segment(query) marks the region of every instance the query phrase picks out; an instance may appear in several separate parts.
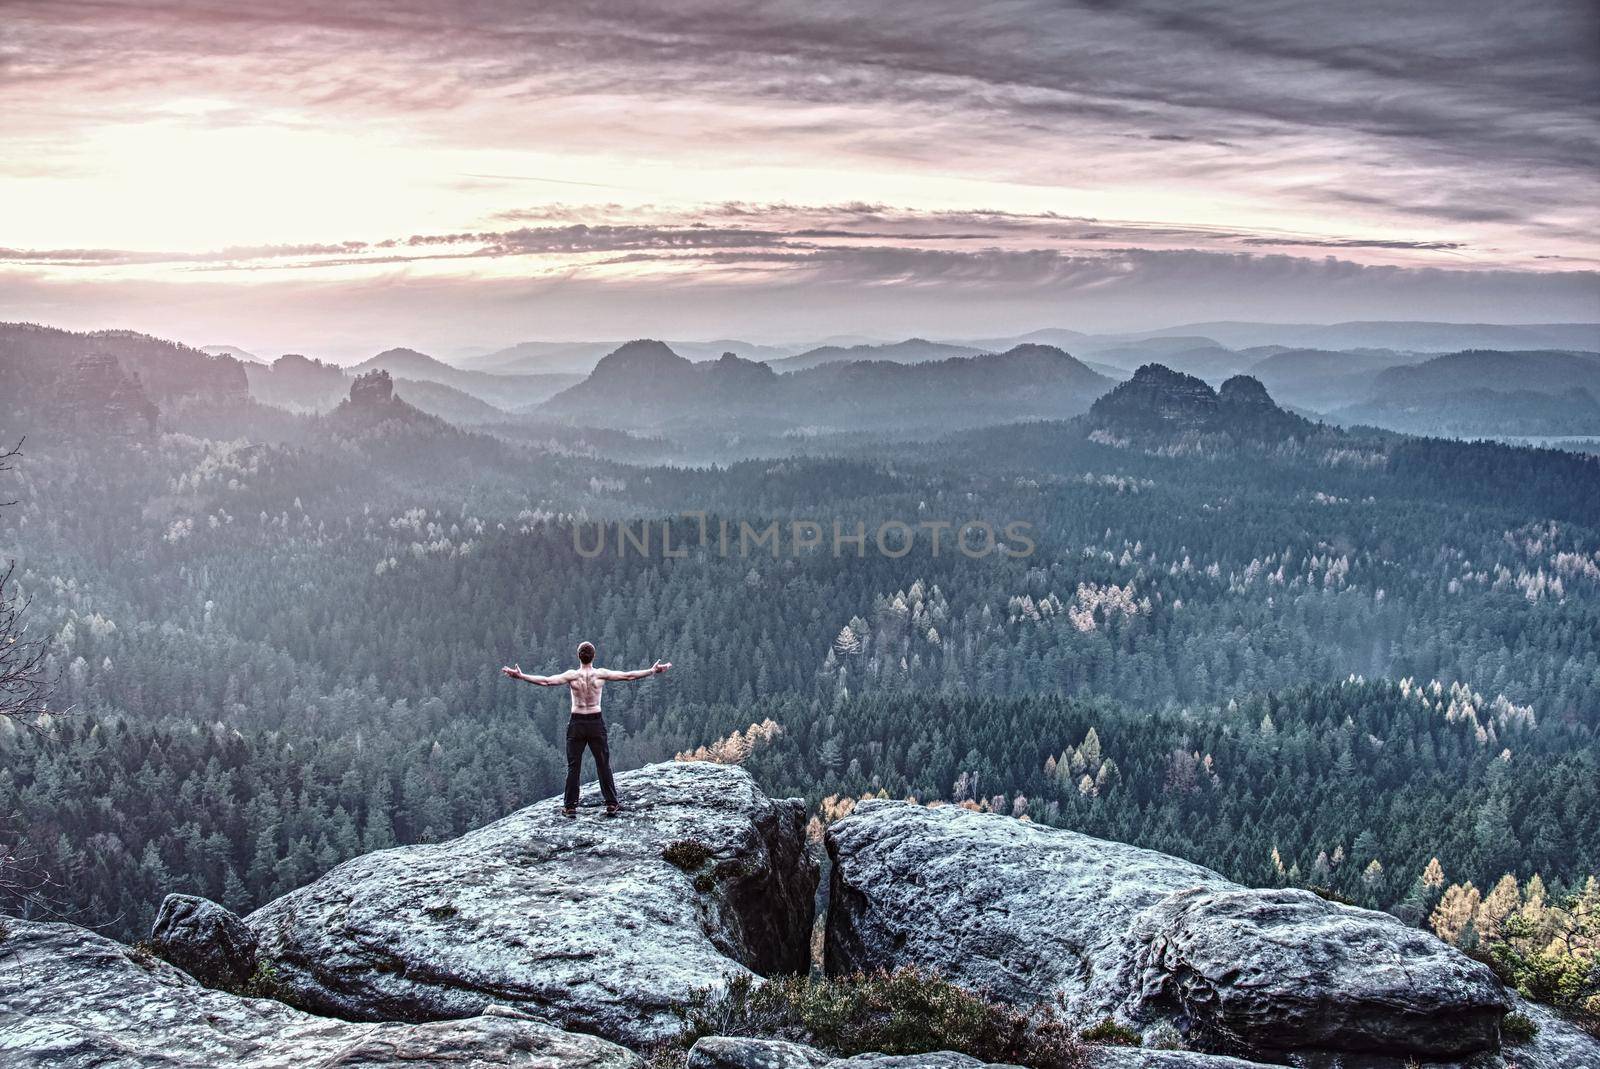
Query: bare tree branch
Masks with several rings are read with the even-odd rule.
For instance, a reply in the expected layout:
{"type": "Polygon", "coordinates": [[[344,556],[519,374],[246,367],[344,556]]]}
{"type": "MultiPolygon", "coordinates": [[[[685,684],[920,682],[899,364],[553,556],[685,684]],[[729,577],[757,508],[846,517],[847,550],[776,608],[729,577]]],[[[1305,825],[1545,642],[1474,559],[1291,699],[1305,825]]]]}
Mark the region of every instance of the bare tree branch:
{"type": "MultiPolygon", "coordinates": [[[[48,711],[48,698],[54,681],[50,668],[51,636],[30,634],[26,618],[29,602],[14,593],[12,581],[16,563],[10,560],[0,570],[0,717],[30,726],[48,711]]],[[[0,455],[0,474],[14,470],[22,454],[22,442],[0,455]]]]}
{"type": "MultiPolygon", "coordinates": [[[[0,455],[0,474],[15,470],[18,461],[22,455],[22,447],[26,438],[22,438],[16,445],[0,455]]],[[[9,501],[0,501],[0,508],[8,507],[17,503],[14,499],[9,501]]]]}

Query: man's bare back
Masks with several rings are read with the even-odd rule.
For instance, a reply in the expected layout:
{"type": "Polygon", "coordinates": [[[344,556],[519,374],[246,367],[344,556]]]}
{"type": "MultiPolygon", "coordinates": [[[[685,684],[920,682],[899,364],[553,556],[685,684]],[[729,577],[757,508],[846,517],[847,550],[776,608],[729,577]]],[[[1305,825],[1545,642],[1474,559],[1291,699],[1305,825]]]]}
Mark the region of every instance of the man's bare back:
{"type": "Polygon", "coordinates": [[[569,686],[571,694],[571,715],[599,715],[601,711],[601,692],[605,681],[631,681],[666,672],[672,667],[670,663],[657,661],[651,668],[628,671],[617,671],[588,664],[551,676],[532,676],[521,673],[520,666],[508,666],[501,670],[506,676],[543,686],[569,686]]]}
{"type": "Polygon", "coordinates": [[[563,812],[570,817],[576,814],[582,754],[586,747],[594,756],[608,816],[621,810],[610,769],[607,733],[601,714],[601,692],[606,681],[632,681],[664,673],[673,666],[668,662],[657,661],[651,668],[624,671],[594,667],[595,650],[592,643],[583,642],[578,649],[580,666],[552,676],[529,675],[522,672],[519,665],[506,666],[500,671],[508,677],[542,686],[567,686],[571,696],[571,716],[567,728],[567,776],[563,812]]]}

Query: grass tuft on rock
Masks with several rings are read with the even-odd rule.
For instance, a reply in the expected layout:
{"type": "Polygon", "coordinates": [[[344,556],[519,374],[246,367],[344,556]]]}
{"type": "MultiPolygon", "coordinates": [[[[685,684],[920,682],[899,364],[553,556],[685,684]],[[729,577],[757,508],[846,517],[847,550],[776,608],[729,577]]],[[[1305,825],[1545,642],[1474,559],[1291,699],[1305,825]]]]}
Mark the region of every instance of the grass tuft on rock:
{"type": "Polygon", "coordinates": [[[280,986],[274,965],[263,962],[258,965],[256,970],[242,988],[234,993],[247,997],[272,999],[282,1001],[283,992],[280,986]]]}
{"type": "Polygon", "coordinates": [[[670,843],[662,849],[661,855],[663,859],[686,872],[695,872],[713,857],[713,851],[704,844],[691,840],[678,840],[670,843]]]}
{"type": "Polygon", "coordinates": [[[843,1058],[864,1053],[906,1055],[948,1050],[967,1054],[987,1062],[1012,1063],[1038,1069],[1078,1069],[1084,1062],[1085,1045],[1054,1007],[1042,1006],[1029,1011],[998,1004],[980,994],[953,985],[934,972],[908,967],[838,978],[778,977],[760,983],[747,978],[734,979],[721,996],[701,991],[678,1010],[686,1023],[681,1035],[657,1051],[653,1064],[661,1068],[683,1064],[683,1055],[700,1037],[717,1036],[778,1039],[807,1044],[843,1058]]]}
{"type": "Polygon", "coordinates": [[[1088,1043],[1109,1046],[1137,1047],[1142,1044],[1141,1035],[1131,1029],[1122,1025],[1109,1016],[1084,1030],[1079,1037],[1088,1043]]]}
{"type": "Polygon", "coordinates": [[[1309,885],[1306,889],[1326,901],[1339,905],[1359,907],[1360,903],[1328,887],[1320,885],[1309,885]]]}
{"type": "Polygon", "coordinates": [[[1539,1029],[1537,1022],[1527,1014],[1517,1011],[1508,1014],[1501,1020],[1501,1032],[1503,1040],[1508,1043],[1517,1044],[1529,1042],[1537,1036],[1539,1029]]]}

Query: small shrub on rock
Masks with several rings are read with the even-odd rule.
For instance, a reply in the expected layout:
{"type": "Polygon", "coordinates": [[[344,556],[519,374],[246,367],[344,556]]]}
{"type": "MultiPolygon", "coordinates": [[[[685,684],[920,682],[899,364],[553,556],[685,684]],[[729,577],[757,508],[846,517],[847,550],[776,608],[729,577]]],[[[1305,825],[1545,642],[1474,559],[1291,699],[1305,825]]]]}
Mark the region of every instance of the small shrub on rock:
{"type": "Polygon", "coordinates": [[[1122,1046],[1133,1047],[1140,1046],[1142,1042],[1141,1036],[1136,1032],[1122,1025],[1108,1016],[1085,1030],[1079,1035],[1085,1042],[1106,1046],[1122,1046]]]}
{"type": "Polygon", "coordinates": [[[704,844],[690,840],[678,840],[668,844],[661,852],[662,859],[687,872],[693,872],[703,866],[713,855],[713,851],[704,844]]]}
{"type": "Polygon", "coordinates": [[[1334,904],[1357,907],[1361,904],[1348,897],[1328,887],[1319,885],[1312,885],[1305,888],[1319,897],[1334,904]]]}
{"type": "MultiPolygon", "coordinates": [[[[1083,1064],[1084,1044],[1055,1008],[1046,1006],[1029,1011],[1006,1006],[952,984],[933,972],[908,967],[838,978],[780,977],[758,983],[746,978],[733,980],[721,998],[702,991],[679,1010],[685,1021],[684,1031],[670,1046],[683,1051],[700,1038],[714,1035],[787,1040],[810,1045],[839,1056],[873,1053],[903,1055],[948,1050],[968,1054],[984,1061],[1014,1063],[1038,1069],[1076,1069],[1083,1064]]],[[[670,1052],[662,1051],[657,1064],[670,1064],[670,1052]]]]}
{"type": "Polygon", "coordinates": [[[124,954],[129,960],[142,969],[149,971],[161,960],[147,941],[141,941],[128,946],[124,954]]]}
{"type": "Polygon", "coordinates": [[[1505,1042],[1515,1044],[1526,1043],[1536,1037],[1539,1031],[1539,1025],[1529,1016],[1521,1012],[1513,1012],[1506,1015],[1501,1022],[1501,1034],[1505,1042]]]}
{"type": "Polygon", "coordinates": [[[1171,1021],[1158,1021],[1145,1032],[1143,1045],[1149,1048],[1160,1050],[1184,1050],[1188,1048],[1183,1036],[1171,1021]]]}
{"type": "Polygon", "coordinates": [[[281,1000],[282,993],[274,967],[266,963],[261,963],[239,993],[247,997],[281,1000]]]}

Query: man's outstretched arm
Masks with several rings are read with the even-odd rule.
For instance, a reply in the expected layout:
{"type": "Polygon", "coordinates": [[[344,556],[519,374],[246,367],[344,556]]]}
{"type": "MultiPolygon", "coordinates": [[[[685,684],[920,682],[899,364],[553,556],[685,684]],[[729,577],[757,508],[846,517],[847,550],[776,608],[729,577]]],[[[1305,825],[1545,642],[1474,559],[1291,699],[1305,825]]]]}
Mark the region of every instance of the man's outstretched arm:
{"type": "Polygon", "coordinates": [[[509,678],[520,680],[542,686],[560,686],[568,684],[571,678],[571,671],[565,672],[555,676],[547,676],[529,675],[522,672],[519,665],[502,667],[501,672],[509,678]]]}
{"type": "Polygon", "coordinates": [[[668,662],[656,661],[653,667],[628,671],[619,671],[607,669],[598,669],[596,674],[601,678],[608,681],[632,681],[663,673],[671,669],[672,665],[668,662]]]}

